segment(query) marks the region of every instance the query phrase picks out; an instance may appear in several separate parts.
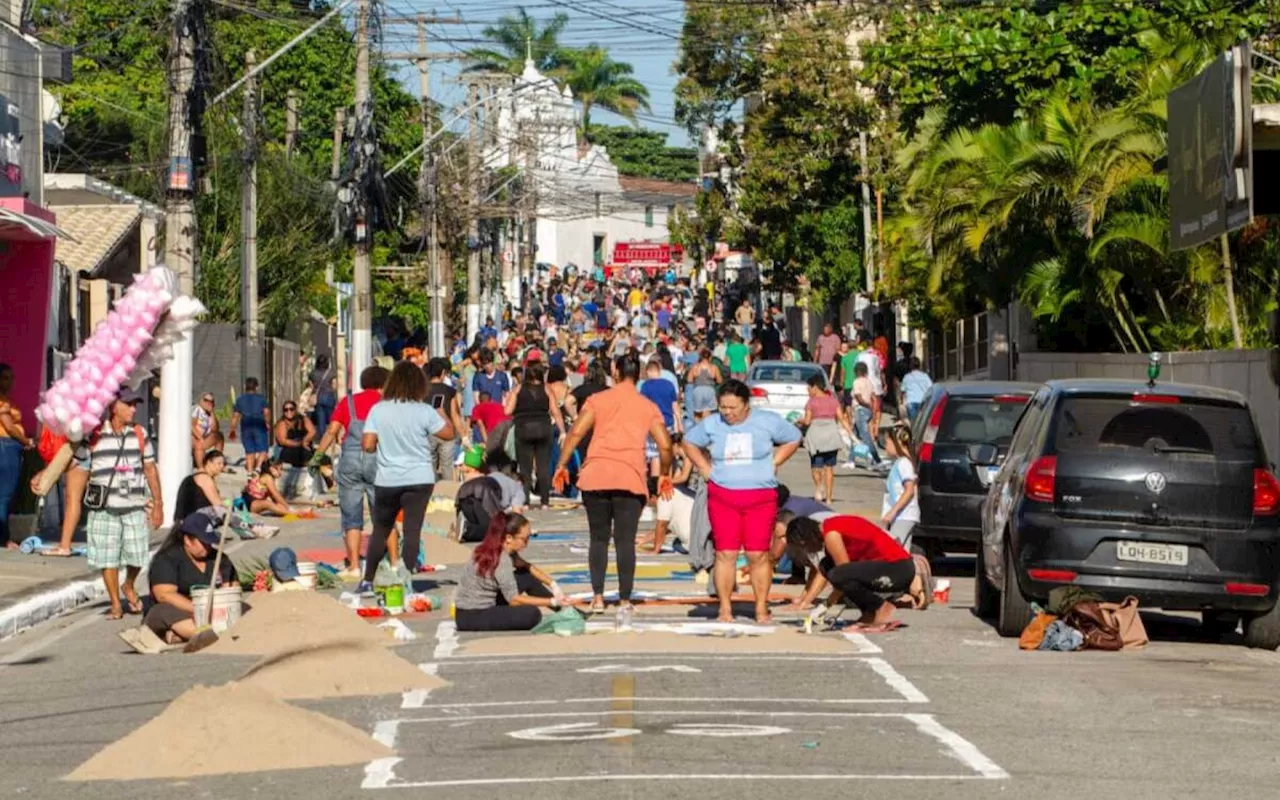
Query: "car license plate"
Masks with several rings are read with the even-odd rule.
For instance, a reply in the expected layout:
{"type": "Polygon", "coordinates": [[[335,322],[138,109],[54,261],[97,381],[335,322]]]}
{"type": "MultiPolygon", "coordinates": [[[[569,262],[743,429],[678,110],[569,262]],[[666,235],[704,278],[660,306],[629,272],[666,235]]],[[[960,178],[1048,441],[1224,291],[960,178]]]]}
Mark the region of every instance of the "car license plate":
{"type": "Polygon", "coordinates": [[[1188,546],[1182,545],[1152,544],[1143,542],[1119,541],[1117,545],[1117,560],[1175,566],[1187,566],[1189,562],[1188,546]]]}

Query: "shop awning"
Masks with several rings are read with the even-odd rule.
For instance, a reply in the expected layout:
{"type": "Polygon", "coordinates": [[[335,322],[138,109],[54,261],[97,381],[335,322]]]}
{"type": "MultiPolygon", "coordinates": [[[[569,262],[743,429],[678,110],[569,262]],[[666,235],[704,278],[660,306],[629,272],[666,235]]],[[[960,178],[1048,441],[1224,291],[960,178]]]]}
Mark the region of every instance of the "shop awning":
{"type": "Polygon", "coordinates": [[[58,238],[74,241],[75,237],[56,225],[36,217],[6,208],[0,206],[0,234],[21,232],[20,238],[26,239],[33,238],[45,239],[58,238]]]}

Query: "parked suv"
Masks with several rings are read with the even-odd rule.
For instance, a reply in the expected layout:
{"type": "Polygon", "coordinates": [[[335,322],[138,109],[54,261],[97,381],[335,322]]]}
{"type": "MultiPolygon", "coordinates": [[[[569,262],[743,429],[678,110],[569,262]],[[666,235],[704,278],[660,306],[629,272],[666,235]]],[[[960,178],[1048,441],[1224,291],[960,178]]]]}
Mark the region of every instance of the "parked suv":
{"type": "Polygon", "coordinates": [[[1277,604],[1277,577],[1280,567],[1280,487],[1267,460],[1250,409],[1241,394],[1209,387],[1105,380],[1048,381],[1027,406],[984,505],[975,594],[978,613],[998,613],[999,633],[1016,637],[1031,619],[1030,601],[1046,599],[1052,588],[1072,583],[1115,602],[1134,594],[1144,606],[1203,612],[1206,627],[1234,626],[1238,614],[1248,646],[1274,649],[1280,645],[1280,608],[1277,604]]]}
{"type": "Polygon", "coordinates": [[[981,507],[1000,460],[1004,455],[1012,438],[1015,424],[1040,384],[980,381],[936,384],[925,398],[913,422],[913,431],[918,469],[918,494],[921,519],[912,536],[931,557],[954,542],[977,543],[981,530],[981,507]]]}

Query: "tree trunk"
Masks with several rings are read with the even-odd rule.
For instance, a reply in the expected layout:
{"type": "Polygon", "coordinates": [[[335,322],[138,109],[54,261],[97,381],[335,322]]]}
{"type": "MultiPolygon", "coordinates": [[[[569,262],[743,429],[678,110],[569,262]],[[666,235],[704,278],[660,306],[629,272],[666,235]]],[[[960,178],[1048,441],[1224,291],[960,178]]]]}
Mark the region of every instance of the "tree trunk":
{"type": "Polygon", "coordinates": [[[1235,349],[1243,349],[1243,342],[1235,299],[1231,261],[1228,239],[1226,233],[1220,237],[1224,280],[1228,310],[1232,331],[1235,349]]]}

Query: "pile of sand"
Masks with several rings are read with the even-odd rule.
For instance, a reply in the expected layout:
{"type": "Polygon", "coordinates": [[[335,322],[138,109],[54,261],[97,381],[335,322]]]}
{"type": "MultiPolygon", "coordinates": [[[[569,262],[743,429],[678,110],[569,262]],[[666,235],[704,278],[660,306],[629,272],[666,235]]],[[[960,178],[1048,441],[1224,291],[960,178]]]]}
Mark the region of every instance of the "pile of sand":
{"type": "Polygon", "coordinates": [[[219,641],[202,652],[232,655],[269,655],[287,649],[301,649],[344,642],[371,645],[391,645],[395,641],[383,631],[366,622],[353,611],[326,594],[314,592],[259,593],[249,595],[247,601],[252,607],[237,623],[220,636],[219,641]]]}
{"type": "Polygon", "coordinates": [[[211,688],[197,686],[178,697],[158,716],[129,735],[105,747],[68,776],[69,780],[83,781],[96,780],[182,779],[199,776],[338,766],[360,764],[393,755],[393,751],[352,726],[314,712],[290,706],[261,689],[233,684],[211,688]]]}
{"type": "Polygon", "coordinates": [[[377,645],[336,644],[297,650],[284,651],[267,657],[253,667],[238,681],[243,685],[255,687],[285,699],[309,699],[390,694],[414,690],[431,690],[447,685],[446,681],[422,671],[384,647],[377,645]]]}
{"type": "Polygon", "coordinates": [[[423,541],[424,552],[423,563],[428,564],[462,565],[470,561],[472,554],[472,549],[463,544],[442,537],[423,535],[423,541]]]}

